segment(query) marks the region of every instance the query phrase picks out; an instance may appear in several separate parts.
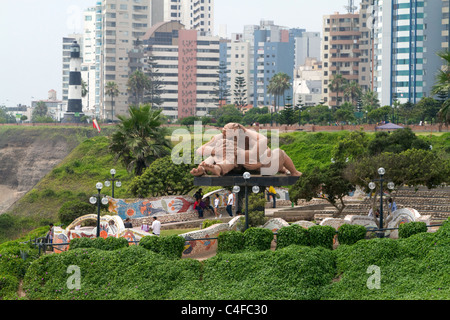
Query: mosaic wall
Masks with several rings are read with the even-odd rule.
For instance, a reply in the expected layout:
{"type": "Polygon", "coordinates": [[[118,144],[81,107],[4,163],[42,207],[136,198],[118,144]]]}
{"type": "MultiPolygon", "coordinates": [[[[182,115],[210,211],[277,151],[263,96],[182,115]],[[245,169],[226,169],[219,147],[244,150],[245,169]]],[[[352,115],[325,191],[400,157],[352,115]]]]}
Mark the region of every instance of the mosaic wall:
{"type": "Polygon", "coordinates": [[[162,216],[170,214],[185,213],[193,210],[194,198],[187,196],[175,196],[171,197],[165,197],[145,199],[117,199],[109,198],[109,210],[112,214],[116,214],[125,220],[127,218],[134,219],[157,216],[162,216]]]}

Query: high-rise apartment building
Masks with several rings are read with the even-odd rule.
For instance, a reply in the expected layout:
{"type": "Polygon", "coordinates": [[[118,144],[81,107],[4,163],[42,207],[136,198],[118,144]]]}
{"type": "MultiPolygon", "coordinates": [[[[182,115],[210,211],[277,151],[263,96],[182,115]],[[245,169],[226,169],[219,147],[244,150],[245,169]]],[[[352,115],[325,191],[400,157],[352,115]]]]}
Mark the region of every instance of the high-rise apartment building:
{"type": "Polygon", "coordinates": [[[83,33],[83,40],[81,45],[82,57],[83,61],[81,67],[81,74],[85,89],[85,95],[82,99],[83,110],[84,114],[91,116],[95,116],[98,112],[96,101],[96,25],[97,11],[96,7],[91,7],[84,10],[83,33]]]}
{"type": "Polygon", "coordinates": [[[174,120],[190,116],[203,116],[218,107],[217,101],[214,97],[214,88],[219,77],[219,72],[220,39],[196,30],[187,30],[180,22],[172,21],[159,23],[150,28],[143,38],[143,57],[132,55],[135,59],[143,59],[147,62],[151,59],[158,69],[158,75],[161,86],[160,98],[163,114],[174,120]]]}
{"type": "Polygon", "coordinates": [[[395,99],[402,103],[409,102],[416,103],[424,97],[430,96],[435,80],[436,71],[442,66],[442,60],[436,55],[442,49],[448,39],[445,35],[445,25],[448,21],[448,1],[438,0],[379,0],[374,3],[376,9],[375,42],[376,67],[375,76],[375,86],[381,105],[392,105],[395,99]]]}
{"type": "Polygon", "coordinates": [[[154,22],[171,21],[177,21],[184,25],[186,29],[194,29],[200,31],[214,33],[214,0],[156,0],[163,3],[163,20],[154,22]]]}
{"type": "Polygon", "coordinates": [[[348,13],[342,14],[337,13],[323,17],[323,31],[322,52],[323,74],[323,102],[329,106],[334,107],[340,105],[343,100],[344,95],[343,91],[332,92],[329,86],[336,75],[340,75],[348,81],[359,81],[359,74],[361,59],[360,41],[361,37],[360,20],[360,15],[357,13],[348,13]]]}
{"type": "Polygon", "coordinates": [[[446,50],[450,49],[450,36],[449,32],[450,28],[450,15],[449,17],[450,11],[449,9],[450,5],[450,1],[448,0],[443,0],[442,3],[442,37],[444,38],[442,42],[442,48],[443,50],[448,49],[446,50]]]}

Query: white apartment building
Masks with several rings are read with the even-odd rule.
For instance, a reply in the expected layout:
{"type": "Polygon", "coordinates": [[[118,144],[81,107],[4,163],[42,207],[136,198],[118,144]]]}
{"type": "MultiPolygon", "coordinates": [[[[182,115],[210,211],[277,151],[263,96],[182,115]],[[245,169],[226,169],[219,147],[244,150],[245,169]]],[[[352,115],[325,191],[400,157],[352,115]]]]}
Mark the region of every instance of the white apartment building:
{"type": "Polygon", "coordinates": [[[237,77],[243,77],[244,80],[247,87],[247,90],[245,99],[248,104],[252,104],[251,97],[251,91],[250,87],[253,83],[253,80],[251,76],[251,61],[252,57],[251,50],[251,44],[248,42],[242,42],[232,41],[227,43],[226,61],[227,69],[227,87],[229,91],[230,95],[227,100],[231,103],[234,103],[234,92],[236,80],[237,77]]]}
{"type": "Polygon", "coordinates": [[[85,84],[87,92],[85,97],[82,97],[83,113],[89,116],[95,116],[98,111],[96,107],[96,19],[97,15],[96,11],[96,7],[86,8],[84,12],[83,39],[81,47],[83,62],[81,66],[81,74],[82,80],[85,84]]]}

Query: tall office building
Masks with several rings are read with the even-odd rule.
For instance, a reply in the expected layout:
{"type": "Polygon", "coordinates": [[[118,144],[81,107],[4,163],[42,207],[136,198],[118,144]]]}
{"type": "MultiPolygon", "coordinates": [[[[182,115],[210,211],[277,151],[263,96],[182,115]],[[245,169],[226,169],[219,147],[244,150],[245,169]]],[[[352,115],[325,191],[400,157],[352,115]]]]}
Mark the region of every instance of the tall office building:
{"type": "Polygon", "coordinates": [[[448,1],[438,0],[377,0],[375,4],[377,19],[375,29],[376,77],[375,85],[381,105],[392,105],[396,98],[401,104],[406,102],[417,103],[424,97],[430,96],[435,80],[436,71],[442,66],[442,60],[436,55],[445,45],[446,40],[445,23],[448,19],[448,1]]]}

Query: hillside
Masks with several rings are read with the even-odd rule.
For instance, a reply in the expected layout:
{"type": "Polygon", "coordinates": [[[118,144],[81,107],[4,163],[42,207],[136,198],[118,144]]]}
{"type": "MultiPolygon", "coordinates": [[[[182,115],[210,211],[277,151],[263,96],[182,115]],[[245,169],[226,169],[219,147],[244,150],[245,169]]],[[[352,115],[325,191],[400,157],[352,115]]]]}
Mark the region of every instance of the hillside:
{"type": "MultiPolygon", "coordinates": [[[[81,142],[89,138],[99,135],[98,132],[89,127],[61,127],[41,126],[37,127],[9,126],[1,126],[0,132],[0,214],[5,212],[12,204],[29,191],[54,167],[59,163],[81,142]]],[[[106,134],[111,130],[103,130],[101,136],[106,134]]]]}
{"type": "MultiPolygon", "coordinates": [[[[114,156],[107,151],[109,142],[107,135],[112,132],[112,128],[102,129],[101,135],[90,127],[0,127],[0,195],[3,199],[3,208],[7,207],[7,201],[17,201],[6,213],[0,216],[0,241],[18,236],[19,234],[51,222],[57,223],[57,212],[64,203],[71,200],[87,201],[90,196],[96,193],[95,183],[104,181],[110,176],[109,172],[111,168],[115,168],[122,182],[122,188],[115,190],[115,196],[120,198],[131,197],[128,187],[132,177],[121,164],[114,161],[114,156]]],[[[279,144],[290,156],[299,170],[305,172],[317,166],[321,168],[331,161],[333,148],[339,140],[347,135],[347,131],[328,133],[323,132],[315,133],[295,132],[281,134],[279,144]]],[[[450,133],[429,138],[435,150],[442,150],[450,154],[450,133]]],[[[111,195],[111,187],[102,189],[103,194],[111,195]]]]}

